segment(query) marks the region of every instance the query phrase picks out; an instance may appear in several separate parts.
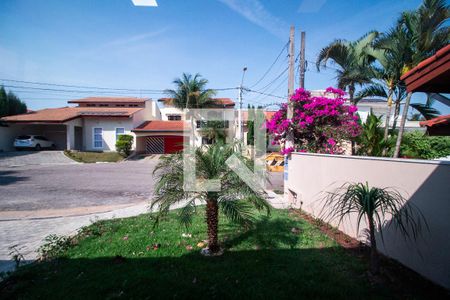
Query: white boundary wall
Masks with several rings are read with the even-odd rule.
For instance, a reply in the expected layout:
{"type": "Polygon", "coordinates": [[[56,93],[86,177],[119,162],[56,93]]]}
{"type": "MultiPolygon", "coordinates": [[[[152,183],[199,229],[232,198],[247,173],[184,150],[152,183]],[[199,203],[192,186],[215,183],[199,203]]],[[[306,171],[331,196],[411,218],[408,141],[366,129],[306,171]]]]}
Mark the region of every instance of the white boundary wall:
{"type": "MultiPolygon", "coordinates": [[[[378,247],[381,252],[395,259],[438,284],[450,289],[450,162],[348,156],[298,153],[293,153],[288,165],[288,178],[285,182],[285,201],[295,207],[300,207],[314,216],[319,217],[323,204],[322,200],[326,191],[332,191],[346,182],[368,182],[370,186],[395,188],[422,211],[429,227],[429,231],[423,229],[422,234],[416,242],[407,242],[402,237],[393,227],[384,227],[384,245],[379,234],[377,237],[378,247]]],[[[352,215],[338,228],[351,236],[365,241],[364,231],[366,227],[362,226],[357,234],[356,225],[356,216],[352,215]]]]}

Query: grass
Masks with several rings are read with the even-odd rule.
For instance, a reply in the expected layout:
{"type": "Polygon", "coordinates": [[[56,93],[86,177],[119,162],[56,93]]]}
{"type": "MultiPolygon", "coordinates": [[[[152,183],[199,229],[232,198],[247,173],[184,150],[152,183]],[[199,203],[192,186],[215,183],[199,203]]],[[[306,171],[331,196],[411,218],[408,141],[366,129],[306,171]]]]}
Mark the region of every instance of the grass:
{"type": "Polygon", "coordinates": [[[385,298],[389,296],[389,290],[368,284],[366,263],[357,257],[349,255],[343,249],[312,225],[285,211],[274,210],[270,218],[261,216],[253,228],[246,230],[240,229],[222,218],[220,225],[220,238],[227,251],[220,257],[202,257],[197,244],[206,238],[203,212],[201,208],[189,230],[180,227],[174,211],[158,228],[154,228],[148,214],[130,218],[101,221],[81,230],[66,251],[57,259],[21,267],[0,285],[0,298],[11,299],[63,299],[112,299],[116,298],[135,299],[178,298],[290,298],[294,297],[311,298],[385,298]],[[182,233],[189,233],[192,237],[182,237],[182,233]],[[161,245],[157,250],[152,249],[155,244],[161,245]]]}
{"type": "Polygon", "coordinates": [[[117,162],[123,160],[123,156],[116,152],[83,152],[65,151],[66,156],[78,162],[88,163],[105,162],[117,162]]]}

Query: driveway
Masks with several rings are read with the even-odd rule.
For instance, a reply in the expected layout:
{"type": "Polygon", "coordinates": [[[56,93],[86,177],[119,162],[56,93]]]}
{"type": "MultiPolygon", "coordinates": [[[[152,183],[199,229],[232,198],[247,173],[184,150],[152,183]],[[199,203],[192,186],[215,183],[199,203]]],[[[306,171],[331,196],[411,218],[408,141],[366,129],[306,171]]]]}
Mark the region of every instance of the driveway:
{"type": "Polygon", "coordinates": [[[0,152],[0,168],[5,167],[19,166],[51,164],[72,164],[76,163],[71,159],[64,155],[63,151],[17,151],[15,152],[0,152]]]}

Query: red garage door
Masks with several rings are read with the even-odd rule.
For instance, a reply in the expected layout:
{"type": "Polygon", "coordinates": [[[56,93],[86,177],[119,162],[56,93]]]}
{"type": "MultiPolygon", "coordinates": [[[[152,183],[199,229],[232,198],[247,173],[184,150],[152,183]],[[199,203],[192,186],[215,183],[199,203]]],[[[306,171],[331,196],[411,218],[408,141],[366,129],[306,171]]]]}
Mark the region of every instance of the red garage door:
{"type": "Polygon", "coordinates": [[[145,149],[147,154],[167,154],[174,153],[183,149],[183,136],[152,136],[146,138],[145,143],[145,149]]]}
{"type": "Polygon", "coordinates": [[[174,153],[182,150],[183,148],[183,136],[165,136],[164,139],[164,153],[174,153]]]}

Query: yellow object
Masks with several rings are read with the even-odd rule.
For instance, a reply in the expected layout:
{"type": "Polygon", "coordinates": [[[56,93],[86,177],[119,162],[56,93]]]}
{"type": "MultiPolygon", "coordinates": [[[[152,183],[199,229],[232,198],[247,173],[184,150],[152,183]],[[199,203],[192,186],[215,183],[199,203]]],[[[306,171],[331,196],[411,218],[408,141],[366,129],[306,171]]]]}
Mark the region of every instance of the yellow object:
{"type": "Polygon", "coordinates": [[[266,165],[267,171],[272,172],[284,172],[284,156],[277,152],[275,152],[268,154],[266,157],[266,165]]]}

